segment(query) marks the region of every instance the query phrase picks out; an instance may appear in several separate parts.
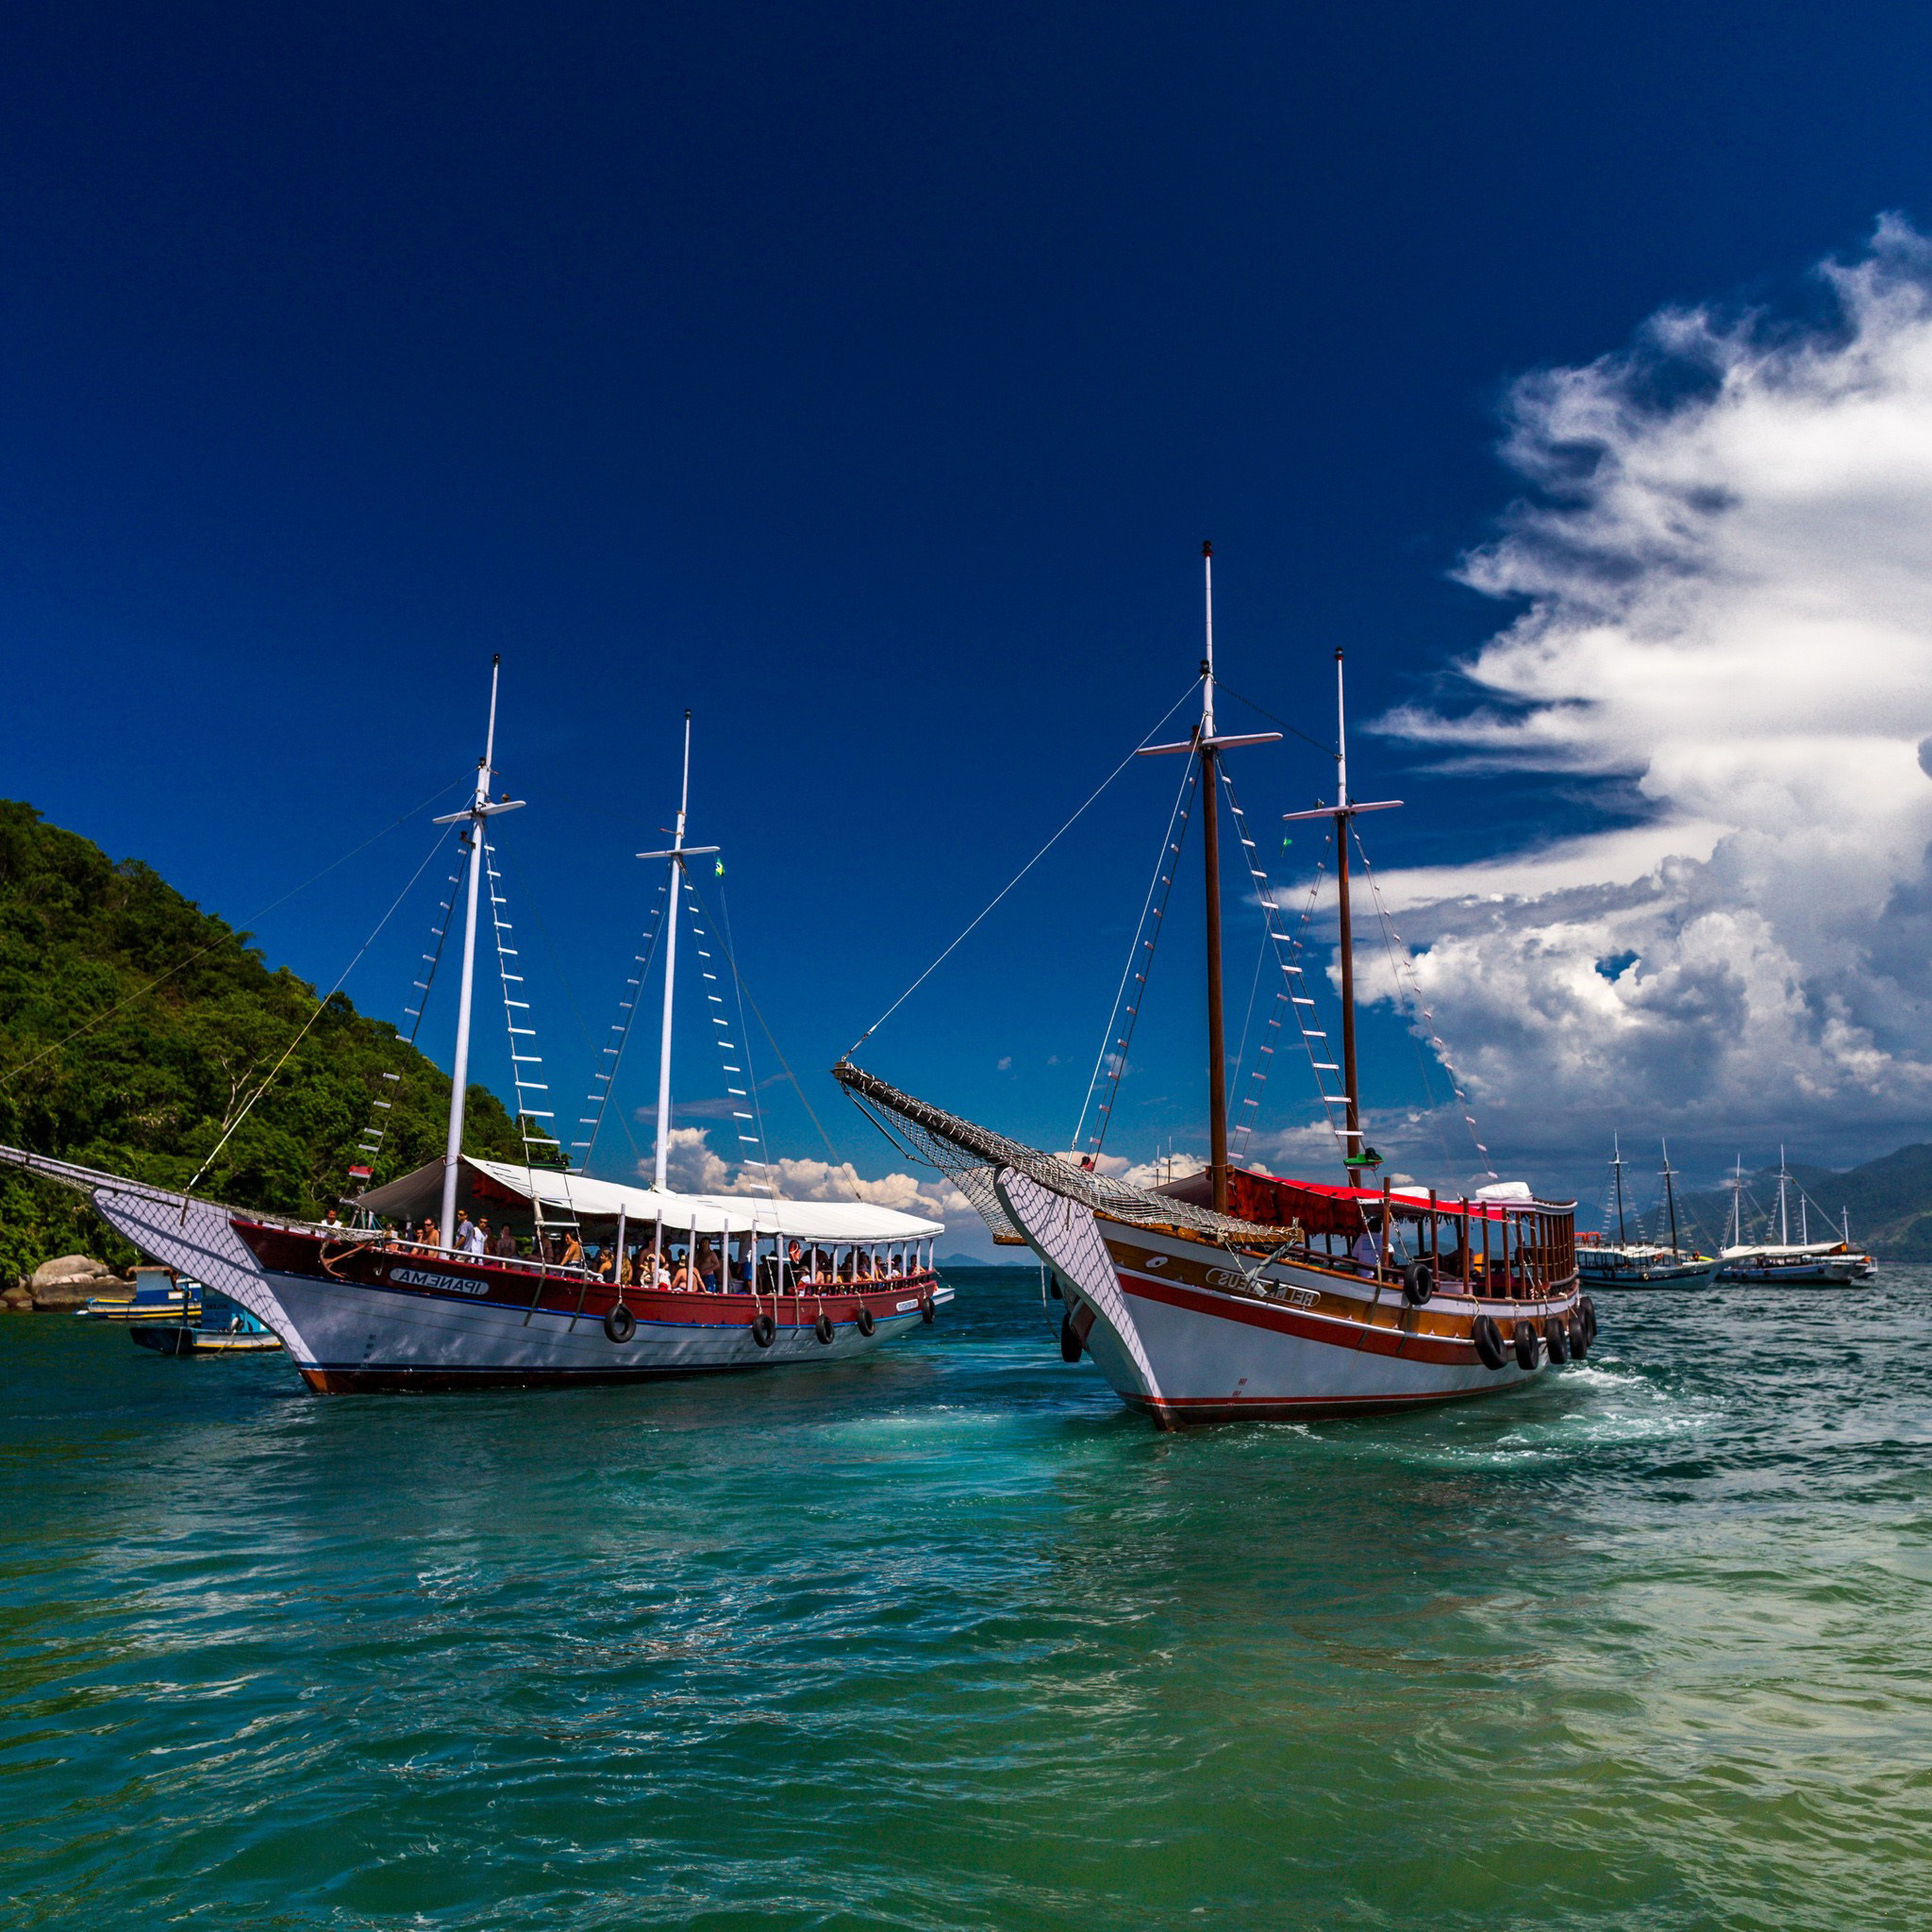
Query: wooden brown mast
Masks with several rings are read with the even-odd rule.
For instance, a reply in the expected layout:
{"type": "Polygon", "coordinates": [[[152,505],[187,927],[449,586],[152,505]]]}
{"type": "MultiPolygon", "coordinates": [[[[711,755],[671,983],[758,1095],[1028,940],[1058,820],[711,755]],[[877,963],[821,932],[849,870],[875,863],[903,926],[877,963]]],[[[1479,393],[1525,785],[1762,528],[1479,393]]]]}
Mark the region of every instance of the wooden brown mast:
{"type": "Polygon", "coordinates": [[[1314,810],[1283,814],[1286,821],[1332,817],[1336,840],[1338,892],[1338,942],[1341,981],[1341,1070],[1343,1085],[1345,1162],[1351,1169],[1360,1167],[1368,1151],[1361,1129],[1357,1059],[1351,897],[1349,854],[1353,820],[1359,812],[1393,808],[1402,801],[1355,802],[1348,791],[1342,650],[1335,651],[1337,681],[1337,797],[1333,808],[1318,805],[1314,810]]]}
{"type": "Polygon", "coordinates": [[[1362,1153],[1356,1049],[1351,895],[1349,862],[1350,813],[1344,808],[1334,813],[1338,859],[1339,951],[1340,955],[1341,1069],[1345,1101],[1346,1127],[1352,1154],[1362,1153]]]}
{"type": "Polygon", "coordinates": [[[1233,746],[1277,741],[1280,732],[1223,737],[1215,729],[1212,612],[1211,542],[1204,541],[1205,652],[1201,663],[1203,695],[1202,715],[1191,738],[1181,743],[1143,747],[1140,756],[1199,752],[1204,783],[1203,827],[1208,993],[1208,1061],[1209,1114],[1209,1171],[1212,1207],[1218,1212],[1228,1211],[1229,1186],[1218,827],[1219,752],[1233,746]]]}
{"type": "Polygon", "coordinates": [[[1211,1202],[1216,1212],[1227,1212],[1228,1174],[1224,1004],[1217,807],[1218,772],[1215,744],[1204,739],[1202,753],[1204,784],[1203,840],[1206,876],[1208,1046],[1211,1202]]]}

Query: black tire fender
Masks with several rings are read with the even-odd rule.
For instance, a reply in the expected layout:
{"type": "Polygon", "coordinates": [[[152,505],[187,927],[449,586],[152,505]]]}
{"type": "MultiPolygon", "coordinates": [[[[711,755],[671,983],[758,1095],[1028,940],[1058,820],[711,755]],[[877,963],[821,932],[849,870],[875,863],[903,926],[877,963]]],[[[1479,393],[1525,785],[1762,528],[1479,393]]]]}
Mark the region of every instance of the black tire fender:
{"type": "Polygon", "coordinates": [[[1066,1363],[1078,1363],[1083,1352],[1083,1345],[1080,1338],[1074,1329],[1071,1315],[1063,1316],[1059,1337],[1060,1355],[1066,1363]]]}
{"type": "Polygon", "coordinates": [[[922,1323],[930,1326],[936,1320],[936,1307],[929,1291],[922,1295],[920,1305],[922,1323]]]}
{"type": "Polygon", "coordinates": [[[765,1312],[759,1312],[750,1324],[750,1335],[755,1344],[762,1350],[773,1346],[776,1333],[776,1324],[773,1316],[765,1312]]]}
{"type": "Polygon", "coordinates": [[[1570,1352],[1568,1328],[1561,1318],[1553,1314],[1546,1318],[1544,1325],[1544,1337],[1548,1357],[1552,1365],[1561,1365],[1569,1359],[1570,1352]]]}
{"type": "Polygon", "coordinates": [[[1587,1324],[1579,1311],[1573,1311],[1568,1320],[1567,1329],[1572,1358],[1580,1362],[1587,1357],[1591,1343],[1587,1324]]]}
{"type": "Polygon", "coordinates": [[[1406,1299],[1410,1305],[1418,1307],[1426,1304],[1432,1295],[1435,1284],[1435,1271],[1426,1259],[1417,1258],[1407,1263],[1403,1271],[1403,1291],[1406,1299]]]}
{"type": "Polygon", "coordinates": [[[1593,1343],[1598,1335],[1598,1323],[1593,1299],[1587,1294],[1581,1297],[1577,1306],[1577,1311],[1582,1318],[1590,1341],[1593,1343]]]}
{"type": "Polygon", "coordinates": [[[862,1337],[871,1337],[875,1330],[876,1321],[870,1307],[861,1303],[854,1319],[858,1331],[862,1337]]]}
{"type": "Polygon", "coordinates": [[[1478,1357],[1486,1368],[1494,1371],[1502,1369],[1507,1359],[1507,1353],[1501,1333],[1493,1320],[1486,1314],[1477,1314],[1472,1325],[1471,1337],[1478,1357]]]}
{"type": "Polygon", "coordinates": [[[1536,1370],[1539,1361],[1537,1330],[1527,1319],[1519,1319],[1514,1324],[1512,1341],[1518,1366],[1526,1372],[1536,1370]]]}
{"type": "Polygon", "coordinates": [[[828,1345],[833,1341],[835,1333],[833,1323],[829,1315],[822,1309],[819,1313],[813,1326],[815,1337],[821,1344],[828,1345]]]}
{"type": "Polygon", "coordinates": [[[622,1345],[627,1343],[635,1334],[637,1325],[636,1318],[626,1305],[620,1301],[613,1306],[604,1318],[603,1326],[608,1338],[613,1344],[622,1345]]]}

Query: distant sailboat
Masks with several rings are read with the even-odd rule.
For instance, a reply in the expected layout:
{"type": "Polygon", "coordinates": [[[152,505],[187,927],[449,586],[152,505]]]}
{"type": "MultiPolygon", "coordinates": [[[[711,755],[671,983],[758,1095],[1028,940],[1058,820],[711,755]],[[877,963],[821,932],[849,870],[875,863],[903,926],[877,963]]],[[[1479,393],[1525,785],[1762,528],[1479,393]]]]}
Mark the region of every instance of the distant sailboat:
{"type": "Polygon", "coordinates": [[[1607,1224],[1599,1237],[1578,1236],[1577,1268],[1583,1284],[1597,1290],[1690,1290],[1709,1286],[1720,1265],[1718,1259],[1681,1249],[1674,1190],[1675,1172],[1671,1165],[1667,1141],[1662,1143],[1663,1166],[1659,1174],[1670,1235],[1669,1244],[1629,1240],[1624,1178],[1624,1162],[1617,1137],[1613,1136],[1610,1194],[1613,1202],[1618,1239],[1609,1241],[1607,1224]]]}
{"type": "Polygon", "coordinates": [[[1740,1157],[1725,1185],[1732,1195],[1728,1244],[1723,1249],[1718,1278],[1729,1284],[1765,1287],[1845,1287],[1865,1285],[1875,1276],[1876,1265],[1871,1256],[1852,1248],[1847,1210],[1840,1241],[1813,1242],[1808,1240],[1807,1197],[1790,1172],[1782,1144],[1777,1180],[1776,1241],[1748,1242],[1744,1231],[1744,1207],[1747,1191],[1740,1157]],[[1797,1192],[1800,1217],[1799,1241],[1790,1240],[1790,1196],[1797,1192]]]}

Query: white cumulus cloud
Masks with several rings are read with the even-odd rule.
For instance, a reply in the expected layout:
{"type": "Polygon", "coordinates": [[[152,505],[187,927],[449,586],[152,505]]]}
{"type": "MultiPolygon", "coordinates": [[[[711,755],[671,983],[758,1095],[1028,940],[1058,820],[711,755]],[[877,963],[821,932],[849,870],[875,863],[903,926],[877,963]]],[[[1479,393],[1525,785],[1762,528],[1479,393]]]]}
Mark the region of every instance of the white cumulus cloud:
{"type": "MultiPolygon", "coordinates": [[[[1626,352],[1524,378],[1512,392],[1504,452],[1533,491],[1461,571],[1466,583],[1523,609],[1458,670],[1473,689],[1466,703],[1398,710],[1382,728],[1441,751],[1453,766],[1546,772],[1642,801],[1643,822],[1472,864],[1387,876],[1425,1000],[1497,1141],[1512,1148],[1595,1148],[1613,1118],[1766,1149],[1781,1138],[1855,1158],[1919,1126],[1932,1099],[1932,243],[1889,218],[1860,258],[1819,270],[1829,313],[1806,322],[1694,308],[1657,315],[1626,352]]],[[[1392,991],[1364,947],[1365,992],[1392,991]]]]}

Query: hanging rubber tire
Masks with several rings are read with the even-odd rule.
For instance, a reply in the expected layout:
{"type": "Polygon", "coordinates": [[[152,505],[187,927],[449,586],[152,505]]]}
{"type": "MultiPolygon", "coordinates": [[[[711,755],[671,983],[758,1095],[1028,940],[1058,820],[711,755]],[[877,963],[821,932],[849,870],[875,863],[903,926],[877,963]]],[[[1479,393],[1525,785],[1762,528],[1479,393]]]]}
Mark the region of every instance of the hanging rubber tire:
{"type": "Polygon", "coordinates": [[[750,1335],[755,1344],[761,1349],[767,1349],[773,1345],[776,1333],[776,1323],[769,1313],[759,1312],[750,1325],[750,1335]]]}
{"type": "Polygon", "coordinates": [[[936,1308],[931,1296],[929,1292],[921,1296],[920,1304],[922,1322],[930,1326],[936,1320],[936,1308]]]}
{"type": "Polygon", "coordinates": [[[814,1324],[813,1331],[820,1344],[829,1345],[834,1340],[834,1325],[828,1314],[821,1310],[814,1324]]]}
{"type": "Polygon", "coordinates": [[[1525,1372],[1534,1371],[1538,1365],[1538,1338],[1533,1324],[1526,1320],[1517,1320],[1513,1331],[1513,1347],[1518,1366],[1525,1372]]]}
{"type": "Polygon", "coordinates": [[[1580,1362],[1586,1357],[1590,1347],[1590,1338],[1586,1324],[1580,1312],[1573,1311],[1566,1324],[1572,1358],[1580,1362]]]}
{"type": "Polygon", "coordinates": [[[860,1336],[869,1337],[874,1334],[876,1324],[875,1318],[869,1307],[860,1304],[855,1319],[860,1336]]]}
{"type": "Polygon", "coordinates": [[[637,1327],[636,1318],[625,1305],[619,1301],[605,1316],[603,1325],[608,1338],[614,1344],[622,1345],[628,1342],[634,1335],[637,1327]]]}
{"type": "Polygon", "coordinates": [[[1057,1274],[1048,1271],[1045,1277],[1045,1292],[1055,1299],[1064,1299],[1057,1274]]]}
{"type": "Polygon", "coordinates": [[[1071,1316],[1063,1316],[1059,1339],[1060,1352],[1063,1361],[1071,1364],[1079,1362],[1083,1352],[1082,1341],[1073,1327],[1071,1316]]]}
{"type": "Polygon", "coordinates": [[[1408,1262],[1403,1272],[1403,1290],[1406,1300],[1412,1306],[1420,1307],[1428,1302],[1433,1292],[1435,1282],[1434,1269],[1427,1260],[1419,1258],[1408,1262]]]}
{"type": "Polygon", "coordinates": [[[1592,1298],[1586,1294],[1580,1298],[1576,1310],[1583,1319],[1589,1341],[1593,1344],[1598,1333],[1598,1321],[1592,1298]]]}
{"type": "Polygon", "coordinates": [[[1549,1359],[1552,1365],[1560,1365],[1567,1361],[1570,1354],[1569,1332],[1563,1321],[1554,1314],[1545,1319],[1544,1336],[1549,1359]]]}
{"type": "Polygon", "coordinates": [[[1479,1358],[1486,1368],[1495,1372],[1505,1366],[1507,1353],[1501,1333],[1493,1320],[1485,1313],[1477,1316],[1472,1325],[1472,1340],[1479,1358]]]}

